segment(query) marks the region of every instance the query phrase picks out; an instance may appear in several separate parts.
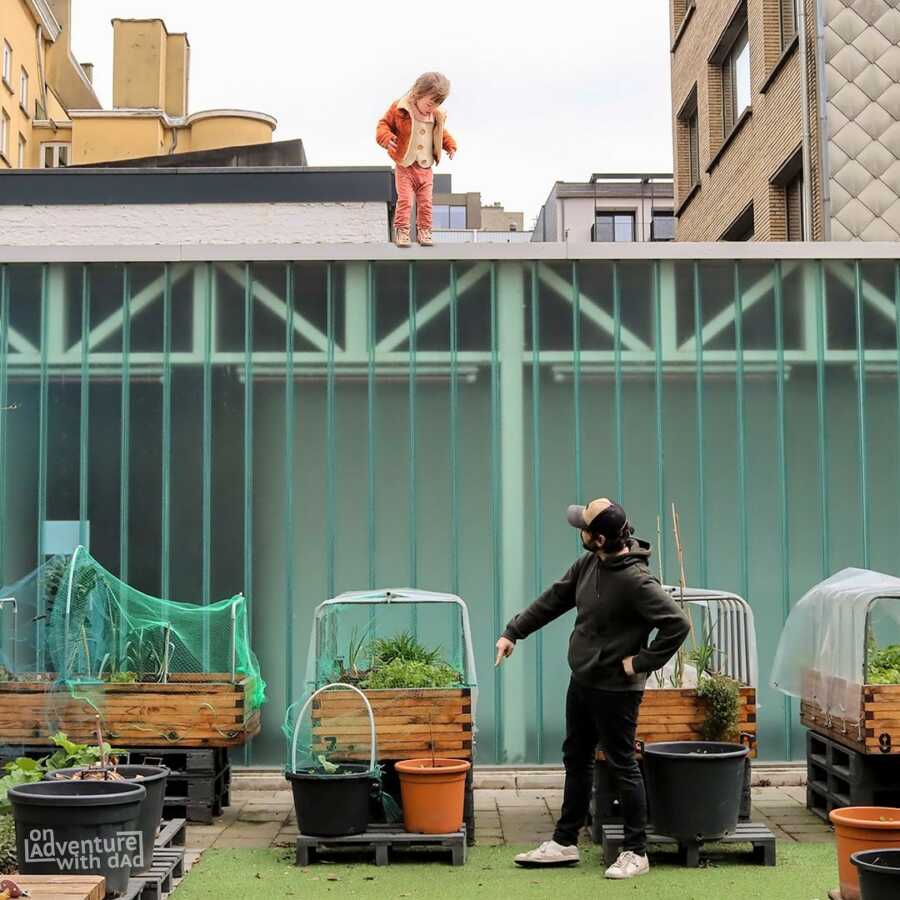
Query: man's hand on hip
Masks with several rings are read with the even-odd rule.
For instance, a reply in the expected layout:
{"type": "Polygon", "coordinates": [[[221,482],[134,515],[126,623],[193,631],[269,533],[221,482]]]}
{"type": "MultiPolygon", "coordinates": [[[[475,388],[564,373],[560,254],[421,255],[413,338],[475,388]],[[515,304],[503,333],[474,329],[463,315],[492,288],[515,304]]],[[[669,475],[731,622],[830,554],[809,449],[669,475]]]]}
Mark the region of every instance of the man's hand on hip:
{"type": "Polygon", "coordinates": [[[515,642],[501,636],[496,645],[497,652],[495,662],[495,667],[499,666],[504,659],[512,655],[515,648],[515,642]]]}
{"type": "Polygon", "coordinates": [[[622,662],[623,668],[626,674],[633,677],[636,673],[633,666],[634,656],[624,658],[622,662]]]}

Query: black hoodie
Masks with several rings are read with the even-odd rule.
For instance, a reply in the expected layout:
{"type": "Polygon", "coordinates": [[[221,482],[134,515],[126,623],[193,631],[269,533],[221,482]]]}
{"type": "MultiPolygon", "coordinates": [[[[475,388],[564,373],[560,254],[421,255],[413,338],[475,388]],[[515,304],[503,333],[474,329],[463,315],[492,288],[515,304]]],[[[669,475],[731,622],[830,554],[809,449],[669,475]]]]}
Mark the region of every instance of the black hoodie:
{"type": "Polygon", "coordinates": [[[648,542],[632,539],[627,553],[601,560],[593,553],[587,553],[525,610],[512,618],[503,635],[513,641],[521,640],[573,608],[578,610],[569,643],[568,662],[575,680],[586,687],[610,690],[643,690],[648,672],[662,668],[676,652],[690,630],[689,620],[679,605],[660,585],[649,569],[650,546],[648,542]],[[621,661],[633,655],[636,676],[627,676],[621,661]],[[658,632],[648,647],[647,640],[655,628],[658,632]]]}

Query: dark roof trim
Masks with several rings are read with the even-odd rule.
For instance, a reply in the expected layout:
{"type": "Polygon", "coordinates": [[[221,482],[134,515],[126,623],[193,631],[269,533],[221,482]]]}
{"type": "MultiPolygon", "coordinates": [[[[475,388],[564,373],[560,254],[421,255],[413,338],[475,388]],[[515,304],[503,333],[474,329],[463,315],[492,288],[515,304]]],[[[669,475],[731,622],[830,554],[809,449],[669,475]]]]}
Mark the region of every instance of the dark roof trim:
{"type": "Polygon", "coordinates": [[[206,203],[393,202],[394,193],[393,169],[386,167],[310,168],[306,167],[254,167],[250,168],[76,169],[12,170],[1,174],[0,206],[72,205],[113,205],[206,203]]]}

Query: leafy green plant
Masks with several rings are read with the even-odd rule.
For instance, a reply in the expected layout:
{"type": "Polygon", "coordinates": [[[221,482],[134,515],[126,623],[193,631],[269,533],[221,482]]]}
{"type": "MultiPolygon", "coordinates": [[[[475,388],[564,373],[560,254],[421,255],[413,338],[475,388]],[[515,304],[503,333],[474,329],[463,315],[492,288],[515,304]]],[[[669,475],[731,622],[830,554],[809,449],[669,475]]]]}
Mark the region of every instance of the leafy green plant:
{"type": "Polygon", "coordinates": [[[0,874],[11,874],[16,872],[18,867],[17,862],[15,821],[10,814],[0,815],[0,874]]]}
{"type": "Polygon", "coordinates": [[[405,660],[397,658],[386,664],[376,667],[361,684],[367,689],[417,688],[448,688],[458,686],[461,681],[460,673],[446,663],[429,663],[417,660],[405,660]]]}
{"type": "Polygon", "coordinates": [[[869,645],[867,683],[874,684],[900,684],[900,644],[894,644],[878,649],[873,645],[869,645]]]}
{"type": "Polygon", "coordinates": [[[8,812],[10,808],[8,797],[8,789],[24,784],[42,781],[47,773],[58,769],[95,766],[101,762],[104,756],[114,764],[117,758],[124,755],[126,751],[114,749],[105,742],[102,751],[99,745],[88,745],[70,741],[64,733],[58,732],[51,737],[56,749],[53,753],[41,758],[19,757],[5,766],[7,774],[0,779],[0,813],[8,812]]]}
{"type": "Polygon", "coordinates": [[[373,668],[386,665],[397,659],[408,662],[420,662],[429,665],[437,665],[441,660],[441,647],[429,649],[417,641],[411,632],[403,632],[393,637],[377,639],[370,644],[369,651],[372,660],[373,668]]]}
{"type": "Polygon", "coordinates": [[[700,679],[697,690],[698,697],[705,702],[707,713],[706,717],[700,728],[702,739],[708,741],[726,741],[736,737],[738,730],[740,691],[738,682],[724,675],[718,674],[708,674],[700,679]]]}

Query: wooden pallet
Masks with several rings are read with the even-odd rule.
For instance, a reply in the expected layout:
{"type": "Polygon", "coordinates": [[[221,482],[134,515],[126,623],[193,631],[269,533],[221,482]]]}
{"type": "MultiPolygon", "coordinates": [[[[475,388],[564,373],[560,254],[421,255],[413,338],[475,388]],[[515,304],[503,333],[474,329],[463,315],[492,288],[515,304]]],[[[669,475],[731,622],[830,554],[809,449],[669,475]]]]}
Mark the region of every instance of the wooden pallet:
{"type": "MultiPolygon", "coordinates": [[[[637,739],[646,743],[680,741],[702,741],[700,729],[706,717],[705,702],[698,697],[695,689],[663,688],[648,688],[644,693],[639,713],[637,739]]],[[[744,685],[740,690],[738,718],[738,731],[755,736],[757,732],[756,689],[744,685]]],[[[751,742],[751,758],[756,756],[756,740],[751,742]]],[[[597,755],[598,760],[606,759],[600,751],[597,755]]]]}
{"type": "MultiPolygon", "coordinates": [[[[739,823],[735,832],[728,836],[709,841],[710,844],[751,844],[753,848],[752,853],[752,861],[766,866],[776,866],[776,838],[767,826],[751,823],[739,823]]],[[[704,846],[704,842],[681,843],[670,837],[649,832],[647,836],[648,853],[661,846],[677,844],[682,862],[688,868],[699,868],[701,851],[704,846]]],[[[603,825],[602,845],[606,866],[614,863],[620,853],[624,840],[624,829],[622,825],[603,825]]]]}
{"type": "Polygon", "coordinates": [[[384,866],[389,864],[389,850],[421,847],[450,850],[452,866],[460,866],[466,864],[467,846],[465,827],[459,832],[453,834],[433,835],[413,834],[398,830],[393,825],[372,825],[366,833],[347,837],[329,838],[301,835],[297,837],[295,864],[302,867],[309,865],[320,851],[338,848],[369,848],[374,850],[376,866],[384,866]]]}
{"type": "Polygon", "coordinates": [[[29,900],[104,900],[106,893],[106,879],[100,876],[90,875],[14,875],[9,877],[21,887],[29,892],[29,900]]]}
{"type": "Polygon", "coordinates": [[[833,740],[859,752],[876,755],[900,755],[900,685],[863,685],[860,690],[858,707],[847,711],[844,717],[827,714],[818,702],[808,699],[801,699],[801,721],[803,725],[829,737],[833,740]]]}
{"type": "Polygon", "coordinates": [[[152,864],[149,870],[130,879],[126,892],[121,896],[120,900],[163,900],[174,888],[173,880],[184,875],[184,864],[186,823],[183,818],[161,823],[161,828],[156,840],[152,864]]]}
{"type": "Polygon", "coordinates": [[[255,691],[255,679],[243,677],[234,682],[229,674],[211,674],[197,675],[172,673],[170,683],[139,683],[135,684],[87,683],[72,691],[69,686],[46,681],[0,683],[0,731],[6,744],[51,745],[51,735],[62,730],[72,740],[90,743],[96,732],[96,714],[100,711],[105,737],[119,747],[144,747],[155,742],[170,747],[238,747],[260,731],[261,723],[259,711],[252,712],[246,700],[255,691]]]}
{"type": "MultiPolygon", "coordinates": [[[[451,689],[404,689],[364,691],[373,709],[377,735],[377,756],[379,761],[408,759],[434,751],[444,758],[471,759],[473,730],[470,688],[451,689]]],[[[329,752],[332,759],[369,760],[369,715],[358,696],[349,692],[334,691],[320,695],[314,702],[312,716],[314,750],[324,753],[329,752]]]]}

